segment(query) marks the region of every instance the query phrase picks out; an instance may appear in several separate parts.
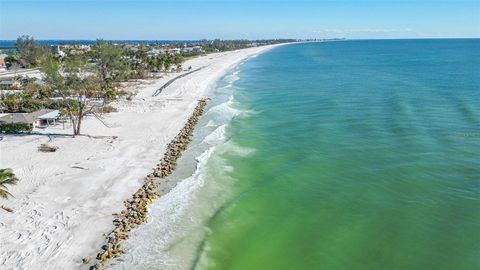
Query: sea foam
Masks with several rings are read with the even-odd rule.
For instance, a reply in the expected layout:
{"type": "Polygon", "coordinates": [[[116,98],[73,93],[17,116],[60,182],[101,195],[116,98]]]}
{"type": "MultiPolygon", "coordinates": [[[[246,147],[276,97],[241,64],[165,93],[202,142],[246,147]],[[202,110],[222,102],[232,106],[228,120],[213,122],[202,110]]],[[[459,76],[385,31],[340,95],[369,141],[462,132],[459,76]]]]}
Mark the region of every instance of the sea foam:
{"type": "Polygon", "coordinates": [[[214,151],[214,147],[211,147],[196,158],[197,164],[195,172],[189,177],[181,181],[169,192],[161,197],[150,206],[150,218],[148,223],[144,225],[139,229],[132,231],[130,239],[124,244],[129,252],[122,257],[123,262],[112,266],[113,269],[131,269],[134,267],[141,267],[163,269],[175,269],[182,268],[182,263],[177,261],[172,258],[170,252],[178,244],[177,241],[184,241],[182,238],[191,233],[192,227],[202,226],[200,220],[192,216],[188,216],[189,211],[187,211],[191,205],[192,199],[204,184],[204,180],[202,169],[214,151]]]}

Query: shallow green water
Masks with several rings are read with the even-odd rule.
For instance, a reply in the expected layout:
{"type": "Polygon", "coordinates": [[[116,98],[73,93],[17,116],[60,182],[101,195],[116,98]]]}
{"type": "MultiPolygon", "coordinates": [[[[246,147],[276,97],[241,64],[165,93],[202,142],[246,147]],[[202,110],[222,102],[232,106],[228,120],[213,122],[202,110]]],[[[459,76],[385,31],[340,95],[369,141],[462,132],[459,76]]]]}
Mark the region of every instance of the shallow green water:
{"type": "MultiPolygon", "coordinates": [[[[199,249],[199,258],[193,268],[213,269],[480,269],[480,40],[396,40],[391,41],[358,41],[300,44],[279,47],[248,61],[239,69],[238,80],[233,83],[233,107],[244,112],[233,119],[227,126],[226,133],[230,147],[222,146],[206,164],[205,182],[225,188],[218,210],[204,220],[208,231],[199,249]],[[232,145],[247,152],[230,151],[232,145]]],[[[196,203],[215,205],[215,197],[203,196],[196,203]]]]}
{"type": "Polygon", "coordinates": [[[400,270],[423,269],[467,270],[480,268],[480,40],[390,40],[298,44],[279,47],[250,59],[230,72],[213,87],[208,108],[196,128],[193,140],[178,162],[177,170],[165,181],[175,187],[150,206],[149,222],[132,231],[129,240],[124,243],[127,252],[108,269],[163,270],[195,269],[204,270],[288,270],[333,269],[400,270]]]}

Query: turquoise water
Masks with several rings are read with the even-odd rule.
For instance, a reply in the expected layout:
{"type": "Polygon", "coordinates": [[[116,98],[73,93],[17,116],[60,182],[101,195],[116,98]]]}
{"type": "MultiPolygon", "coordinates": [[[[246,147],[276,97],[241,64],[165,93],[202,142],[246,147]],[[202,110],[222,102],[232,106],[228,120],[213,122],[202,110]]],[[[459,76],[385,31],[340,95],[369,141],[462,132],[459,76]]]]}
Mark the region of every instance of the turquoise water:
{"type": "Polygon", "coordinates": [[[228,139],[237,145],[255,151],[246,157],[226,152],[221,155],[232,169],[224,174],[235,180],[225,203],[207,223],[209,230],[198,266],[205,269],[480,269],[480,40],[434,40],[398,41],[358,41],[302,44],[280,47],[249,61],[241,67],[238,80],[234,83],[235,106],[250,113],[234,118],[227,130],[228,139]]]}
{"type": "Polygon", "coordinates": [[[219,81],[212,91],[212,100],[196,131],[193,143],[180,161],[179,169],[171,178],[181,181],[174,189],[152,206],[152,221],[134,232],[122,269],[229,269],[233,270],[270,269],[480,269],[480,40],[392,40],[388,41],[356,41],[298,44],[279,47],[248,60],[219,81]]]}

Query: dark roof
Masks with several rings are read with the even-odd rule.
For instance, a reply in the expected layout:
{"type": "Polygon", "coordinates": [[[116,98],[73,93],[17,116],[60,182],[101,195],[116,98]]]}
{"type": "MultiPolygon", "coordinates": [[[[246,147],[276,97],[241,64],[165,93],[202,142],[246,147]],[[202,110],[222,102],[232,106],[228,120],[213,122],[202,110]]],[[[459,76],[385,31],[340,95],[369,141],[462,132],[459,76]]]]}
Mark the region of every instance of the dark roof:
{"type": "Polygon", "coordinates": [[[55,110],[47,109],[41,109],[30,113],[28,114],[32,115],[34,118],[38,118],[38,117],[51,112],[55,110]]]}
{"type": "Polygon", "coordinates": [[[34,122],[35,121],[34,118],[27,113],[11,113],[13,114],[9,114],[2,117],[0,117],[0,122],[3,123],[23,123],[30,124],[34,122]]]}
{"type": "Polygon", "coordinates": [[[42,109],[34,112],[28,113],[13,113],[0,117],[0,122],[5,123],[22,123],[31,124],[35,122],[38,118],[40,116],[44,115],[53,111],[54,110],[46,109],[42,109]]]}

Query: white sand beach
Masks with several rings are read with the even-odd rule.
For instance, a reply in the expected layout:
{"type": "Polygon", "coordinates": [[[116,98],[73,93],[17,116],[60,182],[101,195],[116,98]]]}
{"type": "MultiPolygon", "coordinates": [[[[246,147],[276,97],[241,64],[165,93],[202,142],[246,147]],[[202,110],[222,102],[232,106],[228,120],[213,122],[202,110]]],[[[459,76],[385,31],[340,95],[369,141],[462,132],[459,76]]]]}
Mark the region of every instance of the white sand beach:
{"type": "MultiPolygon", "coordinates": [[[[248,57],[272,47],[267,46],[223,53],[212,54],[188,60],[183,66],[194,69],[205,66],[202,70],[177,80],[156,97],[151,96],[159,87],[178,74],[169,74],[160,79],[147,81],[127,87],[139,93],[130,101],[123,99],[113,104],[119,111],[105,116],[107,127],[95,118],[86,118],[81,133],[96,136],[112,136],[103,138],[93,138],[82,136],[76,138],[33,135],[19,136],[5,136],[0,143],[0,168],[11,168],[20,180],[17,185],[8,187],[14,198],[0,199],[0,204],[13,209],[13,214],[0,209],[0,269],[87,269],[82,263],[82,258],[95,255],[104,241],[102,234],[107,233],[112,229],[112,215],[123,209],[123,201],[131,196],[142,184],[144,178],[160,160],[166,148],[166,144],[180,131],[200,99],[207,97],[209,86],[230,68],[248,57]],[[39,144],[48,143],[60,148],[52,154],[36,151],[39,144]]],[[[64,131],[61,125],[43,131],[44,133],[72,133],[71,126],[64,131]]]]}

